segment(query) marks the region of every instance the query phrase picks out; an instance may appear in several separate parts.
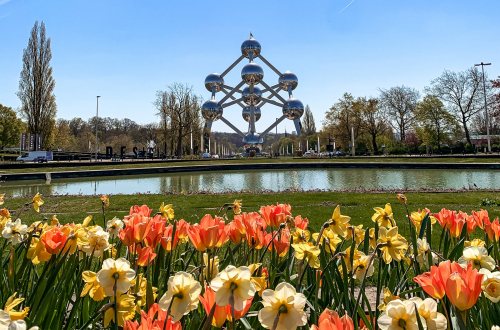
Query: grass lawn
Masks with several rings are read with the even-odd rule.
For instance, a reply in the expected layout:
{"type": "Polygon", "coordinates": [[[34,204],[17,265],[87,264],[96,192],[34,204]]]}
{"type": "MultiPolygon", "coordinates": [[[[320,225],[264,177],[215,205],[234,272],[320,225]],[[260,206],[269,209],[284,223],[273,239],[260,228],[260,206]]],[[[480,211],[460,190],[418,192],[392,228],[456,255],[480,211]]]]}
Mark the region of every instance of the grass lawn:
{"type": "MultiPolygon", "coordinates": [[[[404,206],[399,203],[394,193],[356,193],[334,192],[313,192],[285,193],[273,193],[247,194],[243,193],[219,194],[167,195],[118,195],[110,196],[110,205],[106,212],[106,218],[109,219],[115,216],[121,218],[129,212],[129,206],[146,204],[157,211],[162,202],[174,204],[176,219],[183,218],[190,222],[199,220],[206,213],[216,214],[221,206],[240,198],[243,202],[243,212],[258,211],[260,206],[276,203],[287,203],[292,205],[292,214],[307,217],[313,230],[318,231],[321,225],[330,218],[334,208],[337,204],[341,204],[341,213],[351,217],[351,223],[355,225],[363,224],[365,228],[373,225],[371,219],[374,207],[382,207],[387,203],[391,203],[395,218],[404,233],[407,229],[404,206]]],[[[92,214],[96,223],[102,225],[101,202],[97,196],[46,196],[40,214],[35,213],[31,207],[21,207],[31,200],[24,198],[8,198],[3,206],[17,213],[24,222],[30,222],[50,217],[55,214],[62,223],[71,222],[81,222],[87,215],[92,214]]],[[[498,201],[498,193],[488,192],[455,192],[453,193],[407,193],[409,212],[426,207],[433,212],[438,212],[442,207],[454,210],[461,210],[469,213],[473,210],[488,209],[491,219],[500,216],[500,206],[481,207],[481,201],[486,198],[498,201]]],[[[229,213],[230,219],[233,214],[229,213]]]]}
{"type": "Polygon", "coordinates": [[[121,163],[111,162],[104,161],[98,165],[90,166],[79,165],[78,161],[72,162],[75,166],[63,167],[58,167],[54,161],[54,166],[41,166],[37,166],[30,168],[16,168],[14,163],[14,168],[4,169],[0,169],[0,174],[19,173],[76,171],[83,170],[122,169],[133,168],[156,167],[183,166],[217,164],[237,164],[241,163],[245,164],[258,163],[281,163],[285,162],[302,163],[312,162],[369,163],[387,162],[396,163],[423,163],[427,162],[434,163],[500,163],[500,157],[477,158],[471,157],[423,157],[419,156],[405,157],[365,157],[361,156],[359,157],[336,157],[331,159],[327,158],[293,158],[289,157],[273,158],[259,158],[237,159],[226,160],[222,159],[218,160],[211,160],[175,161],[158,161],[151,163],[146,163],[140,160],[132,160],[121,163]]]}

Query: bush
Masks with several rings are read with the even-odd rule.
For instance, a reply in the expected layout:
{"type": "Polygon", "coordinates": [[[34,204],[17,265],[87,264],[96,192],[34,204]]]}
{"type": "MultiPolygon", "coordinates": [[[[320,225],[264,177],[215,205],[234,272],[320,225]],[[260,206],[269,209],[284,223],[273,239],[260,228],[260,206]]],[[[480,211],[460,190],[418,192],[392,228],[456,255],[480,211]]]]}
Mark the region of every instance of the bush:
{"type": "Polygon", "coordinates": [[[393,155],[403,155],[408,153],[408,149],[404,146],[394,146],[388,149],[388,154],[393,155]]]}

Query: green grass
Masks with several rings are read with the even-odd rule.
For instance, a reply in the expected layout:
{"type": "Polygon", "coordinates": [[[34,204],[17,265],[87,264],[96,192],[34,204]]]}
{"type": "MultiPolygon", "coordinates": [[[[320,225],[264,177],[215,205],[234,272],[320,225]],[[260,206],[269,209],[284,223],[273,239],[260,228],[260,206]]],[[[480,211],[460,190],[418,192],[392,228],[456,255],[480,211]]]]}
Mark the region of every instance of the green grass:
{"type": "Polygon", "coordinates": [[[55,162],[53,166],[46,167],[20,168],[1,169],[0,174],[44,172],[52,172],[73,171],[88,170],[117,169],[154,167],[185,166],[215,164],[237,164],[242,163],[246,164],[257,163],[274,163],[291,162],[296,163],[319,162],[359,163],[363,162],[404,163],[423,163],[427,162],[434,163],[500,163],[500,157],[479,158],[469,157],[455,157],[451,158],[441,157],[423,157],[419,156],[407,157],[359,157],[338,157],[330,159],[326,158],[300,158],[282,157],[277,159],[263,158],[236,159],[228,160],[197,160],[177,162],[178,161],[160,161],[152,163],[145,163],[140,160],[133,160],[120,163],[103,162],[102,165],[88,166],[79,166],[77,161],[73,162],[75,166],[65,167],[58,167],[55,162]]]}
{"type": "MultiPolygon", "coordinates": [[[[110,196],[110,206],[106,211],[106,218],[109,219],[115,216],[121,218],[129,212],[130,206],[146,204],[156,211],[162,202],[173,203],[177,220],[183,218],[189,222],[197,221],[206,213],[216,214],[221,206],[240,198],[243,202],[243,212],[258,211],[260,206],[277,203],[287,203],[292,205],[292,214],[307,217],[314,231],[318,231],[321,225],[330,218],[334,208],[337,204],[341,204],[341,213],[351,217],[351,223],[356,225],[362,224],[366,227],[373,226],[371,219],[374,207],[382,207],[387,203],[391,203],[396,220],[403,230],[407,227],[406,212],[403,205],[399,204],[394,193],[356,193],[334,192],[305,192],[297,193],[286,192],[282,193],[263,193],[257,194],[241,193],[219,194],[167,195],[118,195],[110,196]]],[[[4,206],[17,213],[23,221],[28,223],[50,217],[55,214],[62,223],[71,222],[80,222],[89,214],[93,215],[96,223],[102,225],[101,202],[98,196],[48,196],[43,198],[45,203],[41,208],[40,215],[26,206],[19,215],[24,203],[31,202],[26,198],[10,198],[6,200],[4,206]]],[[[437,212],[443,207],[455,210],[461,210],[469,213],[473,210],[483,208],[489,211],[491,219],[500,216],[500,207],[496,206],[481,207],[481,201],[486,198],[496,199],[495,193],[487,192],[456,192],[454,193],[407,193],[409,211],[415,211],[420,208],[428,207],[432,212],[437,212]]]]}

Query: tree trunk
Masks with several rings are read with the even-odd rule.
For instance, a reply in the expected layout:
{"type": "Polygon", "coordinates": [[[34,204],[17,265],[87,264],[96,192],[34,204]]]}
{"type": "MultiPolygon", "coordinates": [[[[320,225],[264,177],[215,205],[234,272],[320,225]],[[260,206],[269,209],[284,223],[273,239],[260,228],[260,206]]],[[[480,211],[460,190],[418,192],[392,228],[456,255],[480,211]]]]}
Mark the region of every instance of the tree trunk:
{"type": "Polygon", "coordinates": [[[377,155],[378,153],[378,146],[376,140],[376,134],[372,133],[371,136],[372,134],[372,144],[374,152],[374,155],[377,155]]]}
{"type": "Polygon", "coordinates": [[[466,138],[468,144],[472,145],[472,144],[469,131],[467,125],[466,120],[464,116],[462,116],[462,122],[464,130],[464,131],[466,138]]]}

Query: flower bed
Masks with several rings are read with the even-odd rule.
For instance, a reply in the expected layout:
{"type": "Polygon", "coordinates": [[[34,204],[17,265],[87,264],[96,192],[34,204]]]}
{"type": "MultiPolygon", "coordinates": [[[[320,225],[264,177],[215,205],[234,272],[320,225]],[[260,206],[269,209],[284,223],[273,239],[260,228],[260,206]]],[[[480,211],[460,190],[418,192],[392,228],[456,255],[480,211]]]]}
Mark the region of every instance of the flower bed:
{"type": "MultiPolygon", "coordinates": [[[[173,206],[162,204],[157,211],[145,205],[131,207],[128,215],[121,219],[108,217],[109,197],[101,196],[102,217],[88,217],[79,222],[60,224],[56,217],[24,225],[19,218],[29,207],[39,212],[44,203],[39,193],[32,201],[15,212],[6,208],[0,209],[0,262],[0,329],[24,329],[28,326],[43,329],[209,329],[213,327],[233,329],[488,329],[500,324],[499,219],[490,219],[486,210],[466,212],[443,209],[435,214],[426,209],[410,212],[399,218],[395,217],[390,204],[375,208],[370,228],[352,224],[349,216],[342,214],[340,205],[335,207],[330,219],[316,232],[311,231],[308,218],[293,214],[289,204],[268,205],[251,212],[241,212],[241,201],[225,204],[214,214],[207,214],[194,224],[176,218],[173,206]],[[398,223],[410,227],[407,238],[398,233],[398,223]],[[375,297],[366,294],[368,285],[375,297]]],[[[406,207],[406,196],[398,195],[398,201],[406,207]]],[[[0,205],[5,203],[0,194],[0,205]]]]}

